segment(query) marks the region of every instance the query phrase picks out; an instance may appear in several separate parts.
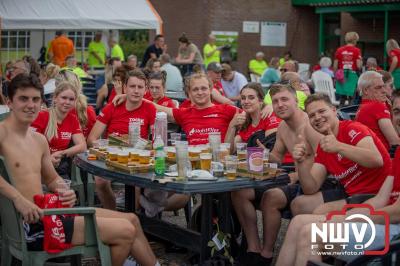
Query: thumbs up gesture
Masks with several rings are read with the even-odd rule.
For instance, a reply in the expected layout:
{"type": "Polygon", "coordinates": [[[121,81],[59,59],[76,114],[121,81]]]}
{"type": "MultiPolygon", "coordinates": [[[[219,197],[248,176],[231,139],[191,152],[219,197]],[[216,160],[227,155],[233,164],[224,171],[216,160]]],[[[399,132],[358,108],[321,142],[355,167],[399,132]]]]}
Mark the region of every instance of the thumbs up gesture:
{"type": "Polygon", "coordinates": [[[339,142],[336,138],[331,129],[329,128],[326,133],[328,135],[323,136],[320,141],[320,146],[322,150],[328,153],[337,153],[339,150],[340,143],[339,142]]]}
{"type": "Polygon", "coordinates": [[[298,134],[300,135],[297,135],[296,143],[295,144],[292,152],[292,156],[295,161],[299,163],[303,162],[306,158],[306,145],[305,140],[302,134],[298,134]]]}
{"type": "Polygon", "coordinates": [[[240,112],[240,109],[237,109],[235,114],[230,123],[232,125],[230,126],[238,127],[244,124],[246,120],[246,113],[244,112],[240,112]]]}

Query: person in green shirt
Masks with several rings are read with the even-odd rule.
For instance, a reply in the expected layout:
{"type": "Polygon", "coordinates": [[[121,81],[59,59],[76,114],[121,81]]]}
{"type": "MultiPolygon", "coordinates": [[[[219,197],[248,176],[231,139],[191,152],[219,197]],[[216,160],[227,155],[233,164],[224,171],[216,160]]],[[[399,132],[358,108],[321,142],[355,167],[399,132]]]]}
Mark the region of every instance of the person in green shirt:
{"type": "Polygon", "coordinates": [[[94,40],[89,43],[88,51],[89,53],[88,59],[88,63],[89,67],[104,67],[106,56],[106,48],[104,44],[101,40],[102,38],[102,33],[100,32],[96,32],[94,40]]]}
{"type": "Polygon", "coordinates": [[[125,59],[124,54],[122,49],[118,43],[116,39],[116,37],[111,37],[109,41],[109,45],[111,49],[111,57],[113,58],[117,57],[120,58],[121,61],[125,61],[125,59]]]}
{"type": "Polygon", "coordinates": [[[216,39],[214,35],[210,34],[208,37],[208,42],[203,48],[204,62],[206,69],[208,65],[208,64],[212,62],[220,63],[220,53],[221,47],[217,47],[215,43],[216,39]]]}
{"type": "Polygon", "coordinates": [[[253,74],[258,75],[256,76],[260,77],[268,66],[264,59],[264,53],[262,52],[257,52],[256,55],[255,59],[250,60],[249,65],[248,65],[250,73],[253,74]]]}
{"type": "Polygon", "coordinates": [[[290,51],[287,51],[279,61],[280,66],[283,66],[285,62],[287,62],[292,60],[292,55],[290,51]]]}

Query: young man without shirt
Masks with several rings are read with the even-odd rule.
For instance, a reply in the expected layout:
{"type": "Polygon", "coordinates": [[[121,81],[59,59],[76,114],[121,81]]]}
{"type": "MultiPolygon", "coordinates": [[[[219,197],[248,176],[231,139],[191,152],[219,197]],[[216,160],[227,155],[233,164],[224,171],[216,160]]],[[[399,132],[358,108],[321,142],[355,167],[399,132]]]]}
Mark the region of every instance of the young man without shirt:
{"type": "MultiPolygon", "coordinates": [[[[92,129],[88,138],[88,145],[91,146],[94,141],[100,138],[105,131],[105,138],[114,133],[121,134],[128,134],[129,130],[129,122],[134,121],[140,122],[141,126],[141,138],[148,139],[150,132],[150,128],[154,125],[156,113],[156,110],[152,104],[142,100],[147,84],[147,80],[144,74],[139,70],[128,71],[127,78],[124,82],[124,91],[128,94],[124,94],[126,101],[122,105],[115,106],[111,103],[105,106],[100,113],[95,124],[92,129]]],[[[104,208],[111,209],[116,209],[116,204],[115,197],[111,187],[111,182],[100,177],[96,177],[96,189],[101,202],[104,208]]]]}
{"type": "MultiPolygon", "coordinates": [[[[20,73],[10,84],[8,95],[8,105],[11,110],[10,114],[0,125],[0,153],[5,159],[15,183],[15,187],[11,185],[0,177],[0,193],[12,200],[18,212],[20,212],[24,220],[27,235],[34,233],[30,230],[44,230],[40,221],[43,216],[43,211],[33,203],[33,195],[43,195],[42,181],[49,191],[56,192],[56,183],[62,180],[55,170],[51,162],[49,149],[46,138],[40,134],[29,130],[30,125],[37,116],[41,106],[43,89],[36,77],[20,73]]],[[[138,218],[133,214],[122,213],[101,209],[96,209],[96,219],[101,240],[111,248],[111,254],[113,265],[122,265],[130,253],[142,265],[159,265],[142,231],[138,218]]],[[[72,245],[84,245],[84,224],[83,217],[66,218],[63,223],[65,229],[66,237],[72,245]]],[[[73,190],[67,190],[60,199],[65,206],[72,206],[77,199],[73,190]]],[[[43,237],[38,237],[29,242],[27,246],[42,248],[43,237]]]]}
{"type": "MultiPolygon", "coordinates": [[[[247,239],[248,247],[246,256],[242,259],[245,264],[270,263],[272,259],[272,253],[276,238],[280,227],[281,215],[281,210],[287,208],[296,195],[296,191],[300,189],[298,184],[292,184],[281,188],[276,188],[265,191],[265,189],[244,189],[237,191],[231,192],[232,202],[247,239]],[[264,227],[264,245],[262,246],[258,237],[256,209],[254,203],[260,203],[260,207],[263,213],[264,227]]],[[[269,161],[274,162],[282,162],[287,152],[291,153],[296,141],[297,135],[302,134],[307,141],[307,154],[312,157],[320,139],[321,135],[310,127],[307,116],[297,105],[296,90],[289,85],[273,84],[270,89],[270,93],[272,97],[273,110],[277,117],[283,120],[278,127],[277,136],[274,148],[270,153],[269,161]]],[[[291,183],[296,183],[296,175],[290,175],[294,178],[291,183]]],[[[304,208],[304,206],[298,205],[296,209],[304,208]]],[[[314,206],[307,203],[306,206],[314,206]]],[[[299,213],[300,210],[293,210],[299,213]]]]}
{"type": "MultiPolygon", "coordinates": [[[[295,217],[291,222],[286,235],[285,240],[280,252],[277,265],[305,265],[308,260],[315,260],[320,261],[322,257],[316,256],[312,256],[310,246],[310,222],[323,222],[327,219],[325,215],[317,215],[300,215],[295,217]]],[[[376,196],[364,202],[373,206],[375,210],[385,211],[390,215],[390,239],[395,235],[400,234],[399,217],[400,202],[398,199],[400,192],[400,148],[397,148],[393,161],[392,174],[395,178],[387,177],[376,196]]],[[[369,248],[377,248],[383,246],[384,228],[381,221],[375,221],[377,232],[375,240],[369,248]]],[[[400,94],[396,93],[392,96],[394,96],[392,108],[394,121],[400,121],[400,94]]],[[[365,212],[365,209],[351,209],[346,215],[365,212]]],[[[341,256],[342,259],[348,262],[355,258],[352,256],[341,256]]],[[[342,222],[344,217],[336,217],[338,222],[342,222]]],[[[369,217],[374,219],[374,216],[369,217]]]]}
{"type": "Polygon", "coordinates": [[[362,123],[371,129],[379,138],[388,151],[392,145],[400,145],[400,139],[392,123],[390,110],[386,104],[387,96],[385,89],[385,85],[382,79],[382,75],[374,71],[367,71],[361,75],[358,81],[358,90],[362,92],[362,101],[356,116],[355,121],[362,123]]]}

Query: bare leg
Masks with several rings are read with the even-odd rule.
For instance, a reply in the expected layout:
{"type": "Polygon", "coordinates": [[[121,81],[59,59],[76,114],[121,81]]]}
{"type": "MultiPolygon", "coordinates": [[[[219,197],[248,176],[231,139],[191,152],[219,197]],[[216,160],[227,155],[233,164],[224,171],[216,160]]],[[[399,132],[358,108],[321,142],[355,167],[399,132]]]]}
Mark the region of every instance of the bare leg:
{"type": "Polygon", "coordinates": [[[322,260],[321,256],[311,250],[311,223],[308,224],[304,225],[302,229],[300,229],[300,230],[297,241],[297,248],[295,264],[294,265],[298,266],[302,266],[307,265],[307,261],[311,260],[316,261],[320,261],[322,260]]]}
{"type": "MultiPolygon", "coordinates": [[[[100,237],[102,241],[106,244],[110,246],[111,253],[112,265],[122,265],[128,256],[131,251],[131,248],[135,240],[136,230],[134,226],[126,219],[114,218],[110,218],[96,217],[100,237]],[[115,226],[116,223],[119,226],[115,226]]],[[[74,231],[72,239],[72,245],[80,245],[84,244],[84,217],[76,217],[74,225],[74,231]]]]}
{"type": "Polygon", "coordinates": [[[242,189],[242,190],[231,192],[232,203],[238,217],[240,223],[243,229],[247,239],[248,248],[247,251],[259,253],[261,249],[260,241],[258,236],[257,219],[256,210],[252,202],[255,198],[255,193],[253,189],[242,189]]]}
{"type": "Polygon", "coordinates": [[[114,210],[116,209],[116,201],[114,193],[111,187],[111,182],[100,177],[96,176],[95,177],[96,191],[101,203],[103,207],[107,209],[114,210]]]}
{"type": "Polygon", "coordinates": [[[273,255],[273,250],[276,240],[281,224],[281,210],[286,206],[287,202],[286,196],[282,190],[277,188],[266,191],[263,196],[261,208],[263,216],[263,238],[264,236],[263,248],[261,252],[261,255],[266,258],[271,258],[273,255]]]}
{"type": "MultiPolygon", "coordinates": [[[[136,231],[136,236],[135,240],[131,246],[131,254],[137,261],[140,265],[147,266],[154,266],[157,260],[147,240],[141,227],[140,222],[138,218],[135,214],[131,213],[125,213],[119,212],[103,209],[96,209],[96,216],[101,217],[108,217],[119,218],[127,220],[135,227],[136,231]]],[[[119,227],[119,224],[113,224],[114,227],[119,227]]]]}
{"type": "Polygon", "coordinates": [[[346,203],[346,201],[344,200],[336,200],[338,201],[334,201],[326,203],[325,203],[317,207],[313,212],[315,214],[326,214],[332,211],[337,210],[341,210],[346,203]]]}
{"type": "Polygon", "coordinates": [[[393,186],[393,181],[394,177],[392,176],[388,176],[385,180],[380,189],[377,195],[370,199],[365,202],[369,204],[375,208],[373,209],[378,209],[382,208],[386,206],[390,198],[390,196],[393,186]]]}
{"type": "Polygon", "coordinates": [[[178,210],[185,207],[187,203],[190,199],[190,195],[184,194],[179,194],[175,193],[168,197],[167,202],[167,203],[164,210],[167,211],[171,211],[178,210]]]}
{"type": "Polygon", "coordinates": [[[293,216],[300,214],[309,214],[313,212],[315,208],[324,203],[323,200],[322,193],[320,192],[315,193],[317,194],[309,195],[302,195],[298,196],[292,201],[290,206],[293,216]]]}
{"type": "Polygon", "coordinates": [[[300,215],[294,217],[291,221],[288,229],[286,233],[284,241],[280,251],[276,265],[278,266],[283,265],[281,266],[290,265],[294,265],[295,261],[297,248],[296,246],[298,239],[299,233],[303,226],[312,222],[319,222],[324,221],[326,217],[323,215],[319,215],[306,214],[300,215]]]}

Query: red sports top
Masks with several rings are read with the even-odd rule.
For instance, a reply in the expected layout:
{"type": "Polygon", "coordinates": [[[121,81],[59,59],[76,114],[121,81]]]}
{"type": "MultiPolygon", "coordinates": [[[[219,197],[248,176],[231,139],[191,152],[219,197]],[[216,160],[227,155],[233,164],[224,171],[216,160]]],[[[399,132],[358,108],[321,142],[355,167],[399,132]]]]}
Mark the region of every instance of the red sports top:
{"type": "Polygon", "coordinates": [[[349,45],[345,45],[341,47],[340,47],[336,50],[335,57],[338,61],[338,69],[351,69],[355,71],[357,70],[357,59],[361,59],[361,54],[360,49],[354,46],[349,45]]]}
{"type": "Polygon", "coordinates": [[[114,133],[121,134],[129,134],[129,121],[140,121],[141,125],[141,137],[145,139],[149,139],[149,129],[154,125],[156,113],[156,109],[153,104],[143,101],[139,108],[131,111],[127,111],[125,103],[115,106],[111,103],[106,105],[100,113],[96,119],[107,126],[106,137],[110,134],[114,133]]]}
{"type": "Polygon", "coordinates": [[[241,138],[243,142],[247,142],[251,135],[255,132],[259,130],[267,131],[268,130],[273,129],[278,127],[281,121],[281,119],[276,116],[273,112],[270,116],[264,119],[260,120],[257,126],[254,126],[251,124],[245,129],[239,131],[238,134],[241,138]]]}
{"type": "Polygon", "coordinates": [[[382,167],[374,168],[366,168],[348,159],[337,153],[328,153],[323,151],[319,144],[314,162],[324,165],[328,173],[338,179],[345,189],[346,193],[350,196],[356,194],[376,194],[387,176],[391,173],[391,160],[387,150],[376,135],[368,128],[360,123],[351,121],[339,121],[339,132],[337,136],[338,141],[351,145],[356,146],[359,141],[368,136],[372,137],[374,142],[382,157],[384,164],[382,167]]]}
{"type": "MultiPolygon", "coordinates": [[[[165,96],[164,97],[157,101],[156,104],[163,106],[165,106],[171,108],[176,108],[176,107],[173,101],[171,101],[173,100],[165,96]]],[[[147,99],[152,102],[154,101],[154,100],[152,96],[150,95],[151,96],[147,99]]]]}
{"type": "Polygon", "coordinates": [[[400,194],[400,148],[399,146],[396,150],[395,155],[392,161],[392,175],[394,176],[394,180],[392,192],[390,196],[390,199],[388,205],[393,204],[397,199],[400,194]]]}
{"type": "MultiPolygon", "coordinates": [[[[88,106],[86,110],[87,118],[88,120],[86,125],[82,130],[83,135],[87,138],[90,132],[96,121],[96,114],[94,109],[93,106],[88,106]]],[[[79,122],[79,119],[75,108],[71,110],[71,113],[75,115],[78,119],[79,122]]]]}
{"type": "Polygon", "coordinates": [[[385,103],[379,101],[373,100],[369,100],[363,99],[361,103],[360,107],[356,114],[355,121],[362,123],[373,131],[385,146],[388,150],[390,148],[389,144],[381,130],[378,123],[380,119],[391,119],[391,114],[388,108],[385,103]]]}
{"type": "MultiPolygon", "coordinates": [[[[77,117],[71,112],[69,112],[62,122],[61,124],[57,124],[57,137],[53,137],[50,141],[48,139],[49,146],[51,153],[58,151],[66,150],[69,146],[72,139],[72,135],[82,133],[77,117]]],[[[39,112],[38,116],[31,126],[35,131],[45,135],[45,131],[48,124],[49,118],[49,112],[47,110],[39,112]]]]}
{"type": "Polygon", "coordinates": [[[221,132],[221,141],[223,142],[230,122],[236,112],[237,108],[230,105],[220,104],[221,105],[216,105],[203,109],[198,109],[195,107],[173,109],[173,115],[175,120],[182,128],[186,135],[190,145],[204,144],[208,142],[208,133],[215,132],[221,132]]]}
{"type": "Polygon", "coordinates": [[[396,68],[400,68],[400,48],[396,48],[398,49],[393,49],[389,54],[389,66],[390,66],[392,62],[392,58],[395,57],[397,57],[397,64],[396,68]]]}

